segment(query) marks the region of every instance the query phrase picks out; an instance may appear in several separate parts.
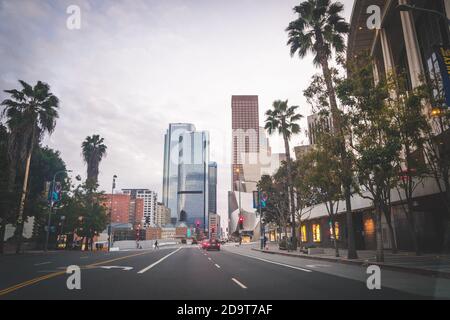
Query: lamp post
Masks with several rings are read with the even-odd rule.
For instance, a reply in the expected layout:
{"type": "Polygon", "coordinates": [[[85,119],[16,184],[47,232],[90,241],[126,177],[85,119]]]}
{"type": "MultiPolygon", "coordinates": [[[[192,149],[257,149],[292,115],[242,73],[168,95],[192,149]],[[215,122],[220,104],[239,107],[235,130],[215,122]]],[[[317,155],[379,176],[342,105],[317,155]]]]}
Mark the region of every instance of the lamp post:
{"type": "Polygon", "coordinates": [[[110,251],[112,243],[112,218],[113,206],[113,202],[114,190],[116,186],[116,183],[117,175],[113,175],[112,185],[111,200],[110,211],[109,218],[108,237],[108,252],[110,251]]]}
{"type": "Polygon", "coordinates": [[[44,251],[47,252],[48,250],[49,235],[50,231],[51,221],[51,216],[55,202],[55,200],[53,197],[53,193],[55,192],[56,176],[62,173],[72,172],[72,170],[60,170],[55,173],[53,177],[51,190],[50,201],[50,206],[49,211],[47,228],[45,245],[44,247],[44,251]]]}

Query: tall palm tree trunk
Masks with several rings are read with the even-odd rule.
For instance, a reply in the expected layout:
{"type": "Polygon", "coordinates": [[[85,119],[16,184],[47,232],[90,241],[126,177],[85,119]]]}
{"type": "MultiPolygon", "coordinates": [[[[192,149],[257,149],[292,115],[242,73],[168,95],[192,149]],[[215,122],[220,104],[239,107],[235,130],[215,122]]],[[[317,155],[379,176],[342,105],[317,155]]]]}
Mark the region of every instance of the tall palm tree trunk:
{"type": "Polygon", "coordinates": [[[26,197],[27,193],[29,176],[31,160],[33,150],[35,135],[35,126],[33,125],[32,133],[31,135],[31,139],[26,160],[24,179],[19,207],[19,210],[17,220],[17,231],[16,229],[17,241],[16,254],[20,253],[22,245],[23,239],[24,217],[23,219],[26,197]]]}
{"type": "Polygon", "coordinates": [[[290,154],[289,143],[288,139],[285,134],[283,136],[285,148],[287,168],[287,176],[289,192],[289,201],[290,207],[289,205],[291,215],[292,227],[292,249],[296,250],[297,248],[296,230],[295,211],[294,193],[292,179],[292,166],[290,154]]]}
{"type": "Polygon", "coordinates": [[[331,72],[328,65],[328,61],[325,55],[319,49],[320,60],[329,98],[333,124],[333,131],[339,138],[339,151],[342,164],[342,170],[344,195],[346,206],[347,241],[348,251],[347,259],[356,259],[358,258],[356,250],[355,239],[353,224],[353,217],[351,207],[351,185],[352,181],[351,176],[351,165],[345,150],[345,140],[338,108],[336,100],[336,95],[333,84],[331,72]]]}

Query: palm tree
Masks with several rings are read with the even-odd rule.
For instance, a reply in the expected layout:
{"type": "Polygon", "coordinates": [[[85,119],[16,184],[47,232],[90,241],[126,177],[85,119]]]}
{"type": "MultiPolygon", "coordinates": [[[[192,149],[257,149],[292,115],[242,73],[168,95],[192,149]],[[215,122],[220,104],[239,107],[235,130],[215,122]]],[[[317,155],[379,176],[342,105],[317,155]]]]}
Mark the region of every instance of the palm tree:
{"type": "Polygon", "coordinates": [[[351,169],[351,163],[349,157],[346,152],[345,139],[341,119],[341,113],[337,106],[336,95],[331,73],[328,62],[332,55],[333,50],[337,53],[343,53],[345,50],[344,37],[349,31],[349,25],[342,17],[343,5],[339,2],[332,2],[329,0],[308,0],[293,8],[294,12],[298,14],[298,18],[290,23],[286,30],[289,38],[287,43],[290,47],[291,57],[298,53],[302,60],[309,52],[314,55],[313,63],[317,66],[321,66],[326,85],[327,93],[329,98],[334,134],[339,137],[339,151],[342,163],[342,169],[344,196],[346,203],[346,218],[348,234],[348,258],[353,259],[357,258],[354,236],[351,207],[351,186],[352,182],[351,169]]]}
{"type": "MultiPolygon", "coordinates": [[[[57,108],[59,108],[59,99],[51,93],[49,85],[40,81],[33,87],[20,79],[19,81],[23,88],[20,90],[5,90],[12,98],[4,100],[1,104],[4,108],[2,112],[2,117],[6,117],[6,122],[11,132],[8,150],[9,153],[15,153],[7,156],[11,159],[20,160],[25,154],[25,169],[21,195],[20,194],[19,210],[17,218],[17,228],[16,233],[18,237],[16,252],[19,253],[21,249],[23,228],[23,215],[27,193],[31,159],[35,146],[39,144],[41,138],[46,132],[51,134],[55,127],[58,116],[57,108]]],[[[9,189],[14,184],[17,170],[16,163],[10,163],[10,168],[9,189]]]]}
{"type": "Polygon", "coordinates": [[[91,182],[96,184],[98,180],[99,170],[99,165],[102,159],[106,154],[107,146],[103,143],[105,138],[101,138],[98,134],[86,137],[82,144],[82,154],[84,162],[87,164],[87,180],[91,182]]]}
{"type": "Polygon", "coordinates": [[[265,128],[270,135],[277,132],[283,137],[285,149],[287,170],[287,177],[290,206],[290,210],[292,225],[292,237],[293,249],[297,248],[296,234],[295,211],[294,192],[292,180],[292,160],[290,156],[290,152],[289,141],[292,135],[300,132],[300,126],[296,122],[300,120],[303,116],[295,111],[299,106],[288,106],[288,100],[285,101],[277,100],[273,102],[273,108],[266,111],[265,128]]]}

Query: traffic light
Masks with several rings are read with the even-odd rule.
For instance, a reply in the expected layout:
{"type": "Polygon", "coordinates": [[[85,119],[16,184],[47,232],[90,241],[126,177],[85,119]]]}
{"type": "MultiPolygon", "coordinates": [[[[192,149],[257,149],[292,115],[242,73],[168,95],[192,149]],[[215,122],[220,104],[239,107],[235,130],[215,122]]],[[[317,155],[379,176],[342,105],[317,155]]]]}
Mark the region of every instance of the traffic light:
{"type": "Polygon", "coordinates": [[[242,229],[243,229],[244,216],[243,218],[242,214],[239,218],[239,228],[242,229]]]}

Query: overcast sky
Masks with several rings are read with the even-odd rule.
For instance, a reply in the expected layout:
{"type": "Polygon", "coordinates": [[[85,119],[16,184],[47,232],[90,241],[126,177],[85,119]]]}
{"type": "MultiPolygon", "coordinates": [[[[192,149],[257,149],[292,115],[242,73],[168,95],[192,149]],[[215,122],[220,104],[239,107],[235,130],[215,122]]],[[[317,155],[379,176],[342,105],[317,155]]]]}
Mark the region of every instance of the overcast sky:
{"type": "MultiPolygon", "coordinates": [[[[171,122],[187,122],[195,124],[197,130],[210,130],[211,146],[211,160],[218,162],[219,170],[218,193],[218,210],[224,219],[227,214],[227,192],[230,188],[231,126],[231,94],[259,94],[260,124],[263,125],[263,114],[275,99],[288,99],[291,104],[300,105],[300,112],[305,116],[311,113],[302,95],[313,74],[320,71],[313,68],[310,58],[302,60],[290,57],[285,28],[294,17],[292,7],[301,2],[292,0],[73,0],[44,1],[36,0],[0,0],[0,99],[5,99],[4,89],[18,88],[17,78],[32,84],[39,80],[49,83],[54,94],[60,98],[60,107],[56,130],[44,143],[59,150],[69,169],[84,176],[86,170],[81,158],[81,143],[87,135],[100,134],[108,147],[107,157],[101,163],[99,180],[101,187],[109,192],[113,173],[119,175],[117,188],[148,188],[156,191],[161,200],[163,160],[163,140],[165,131],[171,122]],[[66,27],[67,7],[73,4],[81,7],[81,30],[70,30],[66,27]]],[[[283,152],[280,137],[272,137],[271,142],[274,152],[283,152]]],[[[346,19],[350,16],[353,0],[344,0],[346,19]]],[[[304,135],[293,138],[292,146],[307,142],[304,135]]]]}

